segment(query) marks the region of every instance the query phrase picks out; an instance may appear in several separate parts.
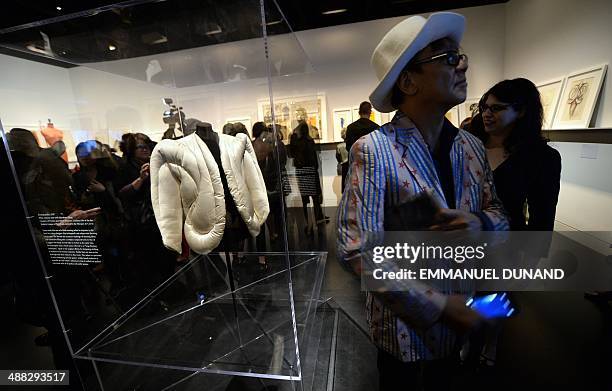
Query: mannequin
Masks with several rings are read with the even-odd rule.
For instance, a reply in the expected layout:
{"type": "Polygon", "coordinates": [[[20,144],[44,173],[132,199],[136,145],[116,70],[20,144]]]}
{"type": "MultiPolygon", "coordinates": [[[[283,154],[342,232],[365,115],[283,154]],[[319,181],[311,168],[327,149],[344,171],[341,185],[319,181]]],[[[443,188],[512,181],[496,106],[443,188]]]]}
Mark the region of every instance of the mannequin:
{"type": "Polygon", "coordinates": [[[249,232],[244,222],[237,209],[236,204],[230,192],[226,176],[221,161],[221,153],[219,145],[219,135],[214,131],[209,123],[200,123],[196,128],[196,134],[207,146],[213,156],[218,167],[224,189],[226,213],[226,223],[223,238],[219,246],[212,251],[242,251],[243,240],[249,237],[249,232]]]}
{"type": "Polygon", "coordinates": [[[240,251],[240,240],[250,236],[257,236],[269,213],[269,206],[265,184],[251,141],[246,135],[240,134],[234,137],[213,132],[211,124],[201,123],[192,134],[177,140],[163,140],[157,144],[151,155],[151,198],[156,220],[167,248],[180,252],[183,235],[193,252],[206,254],[212,251],[240,251]]]}

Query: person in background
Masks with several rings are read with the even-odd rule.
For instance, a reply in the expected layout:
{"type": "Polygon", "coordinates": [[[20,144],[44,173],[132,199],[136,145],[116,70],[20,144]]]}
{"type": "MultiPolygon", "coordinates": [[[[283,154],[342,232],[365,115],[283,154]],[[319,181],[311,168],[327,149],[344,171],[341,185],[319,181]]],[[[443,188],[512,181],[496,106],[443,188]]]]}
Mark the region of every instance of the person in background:
{"type": "Polygon", "coordinates": [[[235,131],[234,124],[230,123],[226,123],[223,127],[222,132],[224,134],[233,136],[235,131]]]}
{"type": "Polygon", "coordinates": [[[242,133],[250,137],[250,136],[246,127],[243,123],[239,122],[235,123],[233,123],[233,127],[234,127],[233,131],[232,136],[236,136],[237,134],[242,133]]]}
{"type": "MultiPolygon", "coordinates": [[[[543,110],[539,92],[534,84],[529,80],[524,78],[500,81],[485,93],[479,103],[479,113],[473,117],[469,127],[469,132],[480,138],[486,149],[487,160],[493,171],[494,184],[498,195],[507,213],[511,231],[553,231],[557,204],[560,188],[561,160],[560,153],[548,145],[542,133],[543,110]]],[[[502,327],[502,323],[490,325],[471,337],[466,354],[466,361],[471,365],[479,365],[481,371],[492,371],[495,366],[497,342],[502,327]]],[[[541,257],[547,257],[552,236],[540,234],[524,242],[524,248],[518,249],[515,256],[525,268],[536,264],[541,257]]]]}
{"type": "Polygon", "coordinates": [[[479,123],[475,124],[474,131],[484,144],[488,161],[493,171],[495,187],[509,218],[511,230],[553,231],[557,203],[560,189],[561,157],[558,151],[549,146],[542,134],[542,122],[543,110],[538,90],[532,82],[523,78],[500,81],[483,95],[479,106],[483,128],[479,130],[479,123]]]}
{"type": "MultiPolygon", "coordinates": [[[[344,189],[345,183],[346,175],[348,171],[348,151],[346,146],[346,142],[340,142],[336,147],[336,158],[338,165],[337,174],[341,176],[341,188],[344,189]]],[[[343,128],[341,131],[341,139],[346,140],[347,129],[343,128]]]]}
{"type": "Polygon", "coordinates": [[[283,205],[282,198],[284,195],[282,187],[283,183],[282,179],[286,174],[286,169],[287,155],[280,130],[277,131],[277,137],[275,142],[273,125],[267,126],[262,122],[256,122],[253,127],[252,132],[254,137],[253,146],[265,183],[271,212],[268,217],[265,224],[257,238],[257,247],[259,252],[265,249],[265,228],[268,227],[271,246],[275,246],[283,228],[282,211],[283,205]]]}
{"type": "Polygon", "coordinates": [[[146,292],[151,290],[174,273],[177,256],[165,248],[155,218],[151,202],[149,160],[155,144],[147,135],[140,133],[123,134],[120,148],[124,155],[124,161],[115,180],[115,185],[124,210],[126,221],[126,231],[124,243],[124,258],[130,263],[132,270],[131,276],[137,287],[146,292]]]}
{"type": "Polygon", "coordinates": [[[324,216],[322,208],[322,191],[319,174],[319,164],[314,141],[309,134],[309,127],[305,122],[301,122],[295,129],[291,138],[291,151],[294,159],[294,163],[299,190],[301,195],[303,212],[305,220],[305,233],[309,236],[314,235],[314,224],[310,222],[308,210],[308,205],[311,198],[313,203],[316,225],[320,225],[329,222],[329,218],[324,216]]]}
{"type": "Polygon", "coordinates": [[[346,141],[346,150],[349,152],[356,141],[360,138],[379,128],[379,125],[369,119],[372,111],[372,106],[370,102],[365,101],[360,104],[358,113],[360,118],[347,126],[345,143],[346,141]]]}
{"type": "MultiPolygon", "coordinates": [[[[84,291],[93,285],[86,267],[73,265],[67,266],[54,263],[47,248],[47,238],[44,234],[39,218],[40,214],[53,214],[66,216],[70,220],[93,219],[99,213],[99,209],[88,211],[77,209],[74,197],[72,177],[67,164],[61,157],[65,150],[63,141],[56,142],[52,148],[39,148],[34,135],[26,129],[15,128],[5,135],[16,176],[16,183],[20,188],[26,207],[25,215],[16,215],[23,221],[24,217],[29,217],[28,230],[32,229],[32,235],[40,251],[29,252],[30,248],[19,250],[12,262],[10,255],[5,257],[7,267],[14,279],[16,315],[25,322],[40,327],[45,327],[48,331],[35,338],[35,344],[41,346],[50,346],[56,369],[70,369],[70,384],[79,384],[79,377],[71,375],[76,372],[72,357],[66,346],[65,333],[58,322],[45,280],[42,277],[40,264],[37,256],[41,256],[48,276],[53,276],[53,289],[66,330],[70,330],[71,337],[81,340],[86,337],[91,316],[84,299],[84,291]]],[[[12,177],[8,159],[3,166],[7,169],[4,173],[12,177]]],[[[0,154],[5,157],[7,151],[1,150],[0,154]]],[[[12,244],[8,236],[6,244],[12,244]]],[[[11,225],[11,230],[17,229],[11,225]]],[[[4,150],[5,144],[1,143],[4,150]]],[[[34,247],[32,241],[30,247],[34,247]]]]}
{"type": "Polygon", "coordinates": [[[121,278],[121,270],[122,264],[120,256],[121,228],[123,224],[123,212],[121,203],[114,189],[113,182],[117,174],[118,166],[109,148],[94,139],[77,144],[76,152],[79,168],[72,176],[74,184],[74,190],[77,206],[83,210],[91,210],[95,208],[100,208],[100,213],[96,218],[97,245],[101,253],[105,272],[108,276],[111,283],[109,293],[115,298],[124,288],[121,278]]]}
{"type": "Polygon", "coordinates": [[[473,117],[469,116],[462,121],[459,127],[461,129],[465,130],[469,130],[470,124],[472,120],[472,118],[473,117]]]}

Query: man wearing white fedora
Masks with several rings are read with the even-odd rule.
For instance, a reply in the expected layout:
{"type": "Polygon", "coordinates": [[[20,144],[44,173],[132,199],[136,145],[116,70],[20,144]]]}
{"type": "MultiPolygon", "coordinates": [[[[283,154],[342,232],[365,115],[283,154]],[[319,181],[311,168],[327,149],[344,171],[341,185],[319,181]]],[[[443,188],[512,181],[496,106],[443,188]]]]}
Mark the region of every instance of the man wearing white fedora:
{"type": "MultiPolygon", "coordinates": [[[[433,230],[508,230],[508,223],[494,190],[491,170],[488,165],[483,145],[472,135],[453,126],[444,116],[448,110],[466,99],[467,56],[458,49],[465,27],[464,17],[456,13],[440,12],[426,18],[413,16],[399,23],[384,36],[372,55],[372,64],[379,82],[369,98],[373,105],[380,112],[398,111],[391,122],[357,141],[350,152],[349,171],[338,214],[338,252],[341,262],[359,275],[371,260],[372,248],[377,244],[371,235],[385,231],[385,212],[424,193],[438,208],[435,217],[425,228],[433,230]]],[[[378,362],[381,390],[398,390],[406,383],[405,389],[448,389],[452,370],[458,359],[458,351],[461,345],[460,337],[479,323],[479,315],[466,306],[464,297],[441,289],[437,290],[419,282],[404,287],[400,293],[392,295],[368,292],[366,308],[371,337],[379,349],[378,362]]]]}

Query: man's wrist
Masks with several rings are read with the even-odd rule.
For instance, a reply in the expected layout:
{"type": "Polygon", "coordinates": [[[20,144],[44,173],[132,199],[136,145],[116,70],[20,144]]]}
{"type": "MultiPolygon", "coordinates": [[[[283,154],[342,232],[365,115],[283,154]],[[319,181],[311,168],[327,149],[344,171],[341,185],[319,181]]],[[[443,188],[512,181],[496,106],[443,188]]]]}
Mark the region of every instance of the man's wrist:
{"type": "Polygon", "coordinates": [[[477,212],[473,212],[472,214],[476,216],[480,223],[480,230],[485,231],[489,231],[493,230],[494,226],[492,222],[485,212],[479,211],[477,212]]]}

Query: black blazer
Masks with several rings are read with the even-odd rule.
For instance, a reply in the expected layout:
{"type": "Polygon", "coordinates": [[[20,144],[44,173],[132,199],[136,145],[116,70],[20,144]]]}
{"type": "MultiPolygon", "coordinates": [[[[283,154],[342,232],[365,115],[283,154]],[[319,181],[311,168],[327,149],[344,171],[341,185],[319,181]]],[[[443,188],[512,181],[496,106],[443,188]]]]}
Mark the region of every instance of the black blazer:
{"type": "Polygon", "coordinates": [[[522,149],[512,154],[493,171],[496,192],[503,204],[508,216],[511,230],[549,231],[553,230],[557,202],[560,189],[561,157],[558,151],[543,143],[536,146],[522,149]],[[526,210],[529,214],[528,221],[525,214],[526,210]]]}
{"type": "Polygon", "coordinates": [[[353,144],[360,138],[381,127],[374,122],[366,118],[361,118],[356,121],[352,123],[347,126],[346,138],[345,140],[346,148],[350,156],[350,150],[353,144]]]}

